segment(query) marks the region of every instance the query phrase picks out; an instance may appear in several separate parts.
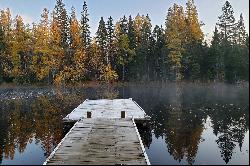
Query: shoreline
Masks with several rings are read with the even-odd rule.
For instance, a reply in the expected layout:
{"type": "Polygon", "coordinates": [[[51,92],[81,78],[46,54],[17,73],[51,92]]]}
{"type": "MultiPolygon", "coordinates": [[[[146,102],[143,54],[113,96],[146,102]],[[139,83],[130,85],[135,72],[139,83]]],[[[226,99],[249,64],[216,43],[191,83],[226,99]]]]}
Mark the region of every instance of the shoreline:
{"type": "Polygon", "coordinates": [[[111,86],[118,87],[129,86],[144,85],[149,87],[156,86],[173,85],[173,84],[182,86],[185,85],[190,85],[205,86],[214,85],[225,84],[231,86],[236,86],[249,87],[249,81],[242,81],[238,83],[219,82],[219,81],[214,82],[214,81],[205,82],[197,81],[181,81],[177,82],[169,81],[164,82],[160,81],[147,81],[149,82],[141,81],[121,82],[117,82],[109,83],[97,81],[86,81],[86,82],[71,84],[60,85],[48,84],[37,83],[33,84],[24,84],[8,83],[4,83],[0,84],[0,88],[3,89],[7,88],[26,87],[38,87],[43,88],[41,87],[46,87],[50,86],[56,88],[79,88],[86,87],[84,88],[99,87],[111,86]]]}

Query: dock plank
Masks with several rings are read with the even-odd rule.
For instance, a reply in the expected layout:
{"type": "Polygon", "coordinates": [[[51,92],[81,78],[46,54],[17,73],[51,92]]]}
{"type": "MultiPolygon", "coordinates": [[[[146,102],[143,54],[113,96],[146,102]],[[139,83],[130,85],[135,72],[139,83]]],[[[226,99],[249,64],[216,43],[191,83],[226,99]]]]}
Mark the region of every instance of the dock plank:
{"type": "Polygon", "coordinates": [[[128,118],[141,119],[145,119],[147,116],[143,109],[134,101],[130,98],[131,99],[115,99],[111,100],[107,99],[95,100],[89,100],[87,99],[63,119],[65,121],[76,121],[83,118],[87,118],[87,112],[91,112],[92,113],[92,117],[97,118],[121,118],[121,111],[125,111],[126,113],[126,117],[128,118]]]}
{"type": "Polygon", "coordinates": [[[96,118],[83,119],[77,122],[58,147],[56,151],[45,161],[44,165],[72,165],[70,164],[79,165],[112,165],[116,164],[137,165],[147,165],[147,163],[143,149],[140,143],[140,139],[138,138],[137,129],[133,122],[131,118],[122,119],[118,118],[104,118],[100,117],[96,118]]]}

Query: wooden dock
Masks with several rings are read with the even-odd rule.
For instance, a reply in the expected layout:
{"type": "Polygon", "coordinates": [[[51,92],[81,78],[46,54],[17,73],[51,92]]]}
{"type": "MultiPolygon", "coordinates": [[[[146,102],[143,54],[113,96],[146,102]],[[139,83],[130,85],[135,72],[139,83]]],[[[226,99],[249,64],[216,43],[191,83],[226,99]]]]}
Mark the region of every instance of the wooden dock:
{"type": "Polygon", "coordinates": [[[135,117],[140,119],[147,118],[145,112],[131,99],[119,99],[115,101],[105,100],[85,100],[83,104],[82,104],[64,119],[73,120],[78,120],[54,150],[44,163],[44,165],[114,165],[118,164],[135,165],[150,165],[150,163],[135,123],[135,117]],[[119,102],[123,107],[115,111],[114,107],[118,108],[119,102]],[[87,115],[90,109],[92,113],[91,118],[87,115]],[[124,110],[124,109],[124,105],[133,110],[124,110]],[[125,111],[126,115],[125,118],[121,118],[123,115],[122,111],[125,111]],[[134,114],[127,112],[131,112],[135,110],[134,114]],[[108,108],[112,108],[109,113],[108,108]],[[136,105],[138,108],[134,109],[136,105]]]}
{"type": "Polygon", "coordinates": [[[130,99],[116,99],[110,100],[106,99],[96,100],[89,100],[87,99],[64,118],[62,119],[65,121],[76,121],[83,118],[87,118],[87,112],[91,112],[91,116],[94,118],[107,118],[105,117],[112,118],[121,118],[121,112],[125,110],[126,116],[126,117],[130,118],[134,118],[136,120],[146,120],[149,118],[146,114],[144,110],[134,101],[133,101],[131,97],[130,99]]]}

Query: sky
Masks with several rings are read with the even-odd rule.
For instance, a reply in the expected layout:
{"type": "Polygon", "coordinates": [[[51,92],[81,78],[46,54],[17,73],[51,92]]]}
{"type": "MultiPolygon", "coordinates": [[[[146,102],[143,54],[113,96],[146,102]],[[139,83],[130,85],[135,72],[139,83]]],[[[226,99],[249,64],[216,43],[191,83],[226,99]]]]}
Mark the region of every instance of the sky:
{"type": "MultiPolygon", "coordinates": [[[[123,15],[135,17],[138,13],[146,15],[147,13],[150,16],[153,26],[158,25],[162,25],[164,26],[168,8],[173,6],[174,3],[185,6],[187,0],[86,0],[88,6],[88,10],[89,14],[91,31],[92,36],[95,35],[98,25],[100,18],[103,16],[106,21],[110,15],[114,20],[114,22],[118,21],[123,15]]],[[[18,14],[22,16],[25,22],[30,24],[33,22],[38,22],[43,8],[46,8],[52,11],[54,7],[56,0],[0,0],[0,9],[10,8],[13,17],[18,14]]],[[[205,35],[205,39],[210,40],[213,33],[216,22],[218,22],[218,16],[222,14],[222,7],[226,0],[194,0],[197,7],[199,18],[205,24],[202,28],[205,35]]],[[[237,21],[239,18],[241,13],[243,14],[244,22],[249,35],[249,0],[229,0],[234,10],[234,15],[237,21]]],[[[69,13],[72,6],[76,8],[77,15],[80,20],[80,14],[82,10],[83,0],[62,0],[65,4],[69,13]]]]}

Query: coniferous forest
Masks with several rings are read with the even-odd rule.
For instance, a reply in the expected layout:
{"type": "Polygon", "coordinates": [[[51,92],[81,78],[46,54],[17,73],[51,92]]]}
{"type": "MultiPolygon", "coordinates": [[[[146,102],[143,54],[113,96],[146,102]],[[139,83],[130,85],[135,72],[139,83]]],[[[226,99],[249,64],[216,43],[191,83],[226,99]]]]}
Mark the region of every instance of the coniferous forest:
{"type": "Polygon", "coordinates": [[[207,43],[204,39],[204,34],[202,30],[203,23],[199,19],[197,9],[193,0],[187,0],[186,6],[182,6],[175,4],[168,9],[164,25],[152,27],[150,16],[138,14],[134,19],[132,16],[123,16],[117,21],[113,20],[111,16],[108,19],[100,18],[98,29],[95,35],[90,34],[89,16],[88,9],[86,2],[83,3],[80,20],[77,19],[77,14],[73,6],[68,12],[62,0],[57,0],[53,10],[43,9],[41,16],[40,21],[31,25],[25,25],[21,16],[12,17],[9,9],[0,9],[0,82],[23,84],[43,83],[46,84],[69,84],[88,81],[103,81],[108,82],[117,81],[200,81],[204,82],[215,81],[228,82],[249,81],[249,38],[244,25],[244,19],[241,15],[235,17],[232,5],[227,0],[222,9],[215,26],[211,43],[207,43]]]}

